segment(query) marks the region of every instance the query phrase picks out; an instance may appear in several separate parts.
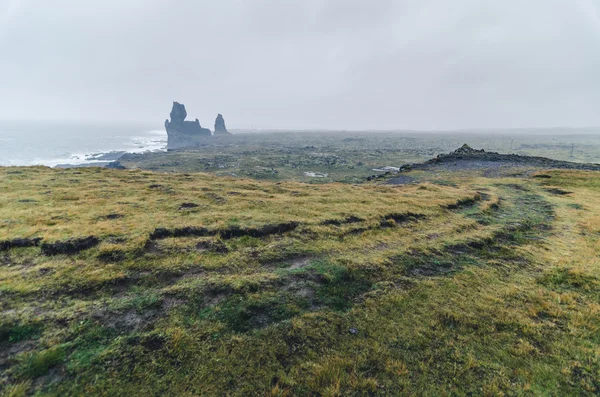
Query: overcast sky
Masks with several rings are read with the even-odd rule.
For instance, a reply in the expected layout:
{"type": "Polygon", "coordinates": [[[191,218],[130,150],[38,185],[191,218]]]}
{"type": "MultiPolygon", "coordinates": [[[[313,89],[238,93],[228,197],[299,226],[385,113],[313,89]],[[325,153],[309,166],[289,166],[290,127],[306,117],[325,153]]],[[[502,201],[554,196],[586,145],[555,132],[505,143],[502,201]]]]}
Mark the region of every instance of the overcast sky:
{"type": "Polygon", "coordinates": [[[212,127],[217,112],[223,113],[229,127],[284,128],[387,129],[448,129],[478,127],[581,126],[600,125],[600,0],[0,0],[0,119],[127,120],[162,123],[168,115],[173,99],[185,103],[190,118],[199,118],[203,126],[212,127]]]}

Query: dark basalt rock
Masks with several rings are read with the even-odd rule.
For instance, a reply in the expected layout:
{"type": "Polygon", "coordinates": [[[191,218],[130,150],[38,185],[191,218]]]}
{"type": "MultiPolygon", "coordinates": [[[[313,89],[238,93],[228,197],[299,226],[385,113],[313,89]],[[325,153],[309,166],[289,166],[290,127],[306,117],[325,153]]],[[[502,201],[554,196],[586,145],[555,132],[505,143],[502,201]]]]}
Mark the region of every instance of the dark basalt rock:
{"type": "Polygon", "coordinates": [[[49,256],[65,254],[74,254],[79,252],[85,250],[92,248],[100,243],[100,239],[94,236],[90,236],[85,238],[75,238],[64,241],[60,241],[53,243],[43,243],[41,246],[42,253],[49,256]]]}
{"type": "Polygon", "coordinates": [[[105,167],[105,168],[112,169],[126,169],[126,167],[122,165],[119,161],[115,161],[108,163],[105,167]]]}
{"type": "MultiPolygon", "coordinates": [[[[520,165],[544,168],[547,169],[553,168],[572,169],[595,170],[600,170],[600,164],[594,164],[576,163],[565,161],[555,160],[543,157],[527,156],[512,154],[500,154],[496,152],[486,152],[482,149],[478,150],[472,148],[465,143],[462,147],[448,154],[439,155],[435,158],[428,161],[423,164],[450,163],[459,160],[489,162],[499,162],[508,163],[514,165],[520,165]]],[[[422,168],[422,165],[416,166],[413,163],[413,168],[422,168]]]]}
{"type": "Polygon", "coordinates": [[[468,154],[479,153],[483,153],[486,152],[482,149],[479,149],[479,150],[471,148],[468,144],[464,143],[463,146],[457,149],[452,153],[455,154],[468,154]]]}
{"type": "MultiPolygon", "coordinates": [[[[447,154],[441,154],[423,163],[406,164],[400,167],[400,173],[415,170],[428,170],[434,168],[443,168],[460,170],[463,169],[481,169],[485,170],[502,166],[511,167],[531,167],[543,169],[566,169],[595,170],[600,171],[600,164],[578,163],[573,162],[549,159],[549,158],[511,154],[502,154],[494,152],[487,152],[482,149],[474,149],[466,144],[452,152],[447,154]]],[[[366,179],[371,180],[381,178],[381,176],[373,176],[366,179]]],[[[541,178],[548,178],[551,176],[534,176],[541,178]]]]}
{"type": "Polygon", "coordinates": [[[204,128],[202,128],[198,119],[194,121],[185,121],[187,116],[187,112],[184,105],[177,102],[173,102],[173,107],[170,116],[171,120],[165,120],[165,126],[168,136],[168,140],[167,149],[174,149],[199,145],[199,138],[211,136],[211,130],[204,128]]]}
{"type": "Polygon", "coordinates": [[[224,117],[220,114],[219,113],[215,121],[214,130],[214,134],[217,135],[230,135],[225,125],[224,117]]]}

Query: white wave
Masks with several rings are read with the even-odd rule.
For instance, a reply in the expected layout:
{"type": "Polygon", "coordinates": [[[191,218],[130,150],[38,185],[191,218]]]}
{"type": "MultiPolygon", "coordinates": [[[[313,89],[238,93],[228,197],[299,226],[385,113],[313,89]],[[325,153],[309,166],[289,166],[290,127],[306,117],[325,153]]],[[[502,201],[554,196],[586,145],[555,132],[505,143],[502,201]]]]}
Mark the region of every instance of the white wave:
{"type": "MultiPolygon", "coordinates": [[[[140,153],[166,151],[167,141],[167,134],[163,131],[155,130],[145,131],[144,135],[134,136],[122,136],[123,143],[116,145],[108,150],[105,149],[92,151],[88,153],[78,153],[70,154],[66,153],[61,156],[53,158],[42,158],[38,157],[24,164],[26,165],[43,165],[51,167],[62,164],[78,165],[83,164],[92,164],[96,163],[103,164],[110,161],[101,159],[97,160],[92,157],[112,152],[140,153]]],[[[25,165],[23,164],[9,164],[7,165],[25,165]]]]}

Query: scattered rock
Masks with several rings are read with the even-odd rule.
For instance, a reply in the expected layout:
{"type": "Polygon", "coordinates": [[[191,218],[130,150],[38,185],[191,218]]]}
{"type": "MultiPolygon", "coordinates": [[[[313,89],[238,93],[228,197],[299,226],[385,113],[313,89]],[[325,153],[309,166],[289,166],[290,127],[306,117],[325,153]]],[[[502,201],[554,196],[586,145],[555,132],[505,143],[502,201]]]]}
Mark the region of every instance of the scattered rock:
{"type": "Polygon", "coordinates": [[[355,328],[351,328],[348,330],[350,334],[354,335],[358,335],[358,330],[355,328]]]}
{"type": "Polygon", "coordinates": [[[90,236],[85,238],[77,238],[71,239],[64,241],[60,241],[53,243],[43,243],[41,246],[42,253],[49,256],[55,255],[68,254],[74,254],[94,247],[100,243],[100,239],[94,236],[90,236]]]}

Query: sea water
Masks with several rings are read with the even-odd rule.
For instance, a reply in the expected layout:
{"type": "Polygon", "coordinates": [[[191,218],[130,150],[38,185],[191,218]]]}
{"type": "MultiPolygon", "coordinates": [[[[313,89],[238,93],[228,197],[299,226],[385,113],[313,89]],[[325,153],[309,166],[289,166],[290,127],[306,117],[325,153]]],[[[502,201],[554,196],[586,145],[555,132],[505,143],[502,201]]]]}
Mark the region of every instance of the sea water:
{"type": "Polygon", "coordinates": [[[60,164],[79,164],[95,162],[94,156],[115,151],[135,152],[158,151],[166,150],[167,138],[166,132],[159,125],[147,124],[134,124],[66,122],[46,122],[0,121],[0,166],[10,166],[39,165],[54,166],[60,164]]]}

